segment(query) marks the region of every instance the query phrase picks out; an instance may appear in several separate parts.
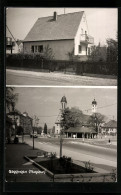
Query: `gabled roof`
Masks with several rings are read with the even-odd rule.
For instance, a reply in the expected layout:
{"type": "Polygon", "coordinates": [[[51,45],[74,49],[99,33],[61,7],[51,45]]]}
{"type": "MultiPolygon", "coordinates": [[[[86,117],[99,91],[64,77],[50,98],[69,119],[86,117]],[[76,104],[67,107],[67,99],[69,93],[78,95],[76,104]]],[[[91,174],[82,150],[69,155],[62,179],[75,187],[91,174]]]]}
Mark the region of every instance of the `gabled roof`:
{"type": "Polygon", "coordinates": [[[105,123],[103,127],[106,128],[104,127],[113,128],[117,128],[117,122],[115,120],[111,120],[107,123],[105,123]]]}
{"type": "Polygon", "coordinates": [[[52,16],[47,17],[39,18],[38,19],[26,37],[25,36],[24,42],[35,41],[53,40],[54,40],[73,39],[75,39],[74,38],[76,34],[80,23],[83,15],[84,11],[79,12],[71,13],[59,15],[57,16],[57,20],[55,21],[52,16]]]}
{"type": "Polygon", "coordinates": [[[76,127],[70,127],[69,129],[65,130],[65,132],[74,133],[96,133],[95,129],[93,127],[89,127],[80,126],[76,127]]]}

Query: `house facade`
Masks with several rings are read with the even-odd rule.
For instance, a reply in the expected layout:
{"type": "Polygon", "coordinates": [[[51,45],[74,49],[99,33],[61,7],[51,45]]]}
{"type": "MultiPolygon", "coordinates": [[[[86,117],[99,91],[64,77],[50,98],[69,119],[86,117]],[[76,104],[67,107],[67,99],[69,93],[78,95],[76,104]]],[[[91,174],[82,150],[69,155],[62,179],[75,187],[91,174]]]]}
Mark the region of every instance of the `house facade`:
{"type": "Polygon", "coordinates": [[[104,124],[101,128],[101,133],[104,135],[117,135],[117,121],[113,120],[110,120],[110,121],[104,124]]]}
{"type": "Polygon", "coordinates": [[[11,37],[6,37],[6,54],[13,54],[22,53],[23,51],[23,44],[21,40],[18,40],[14,41],[16,40],[13,41],[11,37]]]}
{"type": "Polygon", "coordinates": [[[24,53],[41,53],[41,55],[44,51],[44,48],[48,45],[52,50],[54,55],[54,59],[57,60],[69,60],[69,56],[71,55],[78,56],[81,61],[81,59],[86,60],[87,60],[89,54],[90,55],[91,50],[91,46],[94,42],[94,38],[89,35],[88,30],[85,12],[81,10],[81,12],[70,13],[66,14],[58,15],[55,11],[53,16],[40,18],[38,19],[28,34],[25,38],[23,42],[23,49],[24,53]]]}
{"type": "Polygon", "coordinates": [[[13,124],[13,128],[20,129],[17,127],[22,127],[23,131],[24,134],[28,134],[28,135],[32,132],[32,128],[33,124],[32,126],[33,121],[31,117],[28,116],[28,113],[24,112],[22,115],[20,112],[11,112],[7,114],[7,117],[11,119],[12,119],[13,124]]]}

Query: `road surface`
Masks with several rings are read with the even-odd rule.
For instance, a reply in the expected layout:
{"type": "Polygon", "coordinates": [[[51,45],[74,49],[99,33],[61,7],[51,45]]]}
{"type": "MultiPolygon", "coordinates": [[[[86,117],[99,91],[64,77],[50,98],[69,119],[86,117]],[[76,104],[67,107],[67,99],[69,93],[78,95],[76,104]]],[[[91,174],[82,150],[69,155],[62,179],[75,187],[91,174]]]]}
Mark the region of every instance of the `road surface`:
{"type": "MultiPolygon", "coordinates": [[[[100,147],[101,146],[95,146],[85,143],[80,142],[80,143],[75,140],[73,141],[67,141],[67,140],[63,142],[63,155],[70,157],[72,157],[72,159],[82,161],[89,161],[90,159],[90,162],[95,164],[96,166],[101,167],[103,166],[104,169],[108,169],[108,170],[113,167],[117,168],[117,151],[116,149],[100,147]]],[[[60,148],[59,143],[59,139],[45,138],[35,138],[35,148],[36,148],[49,152],[56,152],[56,153],[59,157],[59,150],[60,148]]],[[[33,139],[28,137],[26,137],[25,140],[26,143],[32,146],[33,146],[33,139]]]]}
{"type": "Polygon", "coordinates": [[[71,75],[62,73],[50,72],[37,72],[31,71],[17,70],[7,69],[6,72],[6,84],[9,85],[47,85],[68,86],[75,86],[73,85],[80,86],[116,86],[117,84],[117,80],[113,78],[100,78],[85,76],[71,75]]]}

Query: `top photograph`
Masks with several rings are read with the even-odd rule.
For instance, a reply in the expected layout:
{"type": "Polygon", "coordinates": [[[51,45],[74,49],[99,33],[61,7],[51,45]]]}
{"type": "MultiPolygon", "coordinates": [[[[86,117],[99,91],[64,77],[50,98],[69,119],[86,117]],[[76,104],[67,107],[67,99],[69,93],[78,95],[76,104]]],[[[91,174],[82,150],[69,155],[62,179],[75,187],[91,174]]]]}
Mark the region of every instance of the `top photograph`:
{"type": "Polygon", "coordinates": [[[117,86],[118,66],[118,9],[116,8],[63,8],[34,8],[6,7],[6,24],[5,28],[6,44],[5,62],[6,68],[6,85],[18,85],[53,86],[117,86]]]}

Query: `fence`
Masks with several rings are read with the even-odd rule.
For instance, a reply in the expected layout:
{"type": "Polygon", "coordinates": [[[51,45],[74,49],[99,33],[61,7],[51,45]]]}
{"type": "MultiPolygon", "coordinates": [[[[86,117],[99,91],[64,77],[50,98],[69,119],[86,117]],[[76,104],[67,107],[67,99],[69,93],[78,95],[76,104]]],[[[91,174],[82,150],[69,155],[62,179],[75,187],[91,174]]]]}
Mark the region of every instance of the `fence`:
{"type": "Polygon", "coordinates": [[[114,75],[117,76],[118,72],[118,63],[114,62],[97,62],[87,61],[83,62],[79,61],[73,61],[49,60],[45,59],[41,56],[31,56],[31,57],[27,55],[13,54],[11,56],[11,54],[7,56],[6,57],[6,66],[9,67],[25,68],[32,69],[39,69],[40,71],[45,70],[50,72],[57,71],[63,72],[66,73],[71,73],[79,75],[83,75],[83,73],[96,74],[110,75],[114,75]]]}

